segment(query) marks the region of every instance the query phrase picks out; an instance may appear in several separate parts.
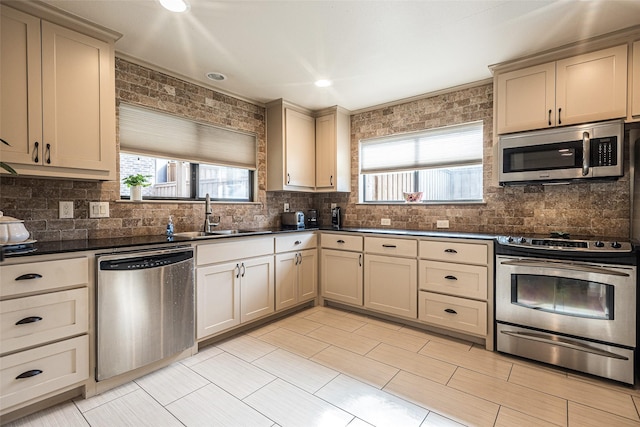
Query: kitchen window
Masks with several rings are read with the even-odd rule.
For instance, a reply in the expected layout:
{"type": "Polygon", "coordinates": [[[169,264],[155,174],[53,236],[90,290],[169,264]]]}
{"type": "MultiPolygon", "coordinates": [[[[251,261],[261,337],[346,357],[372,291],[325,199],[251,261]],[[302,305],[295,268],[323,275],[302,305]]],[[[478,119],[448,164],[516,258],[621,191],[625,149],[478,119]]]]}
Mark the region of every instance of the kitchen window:
{"type": "Polygon", "coordinates": [[[422,202],[429,203],[470,202],[480,202],[483,198],[483,126],[482,121],[378,138],[367,139],[360,141],[360,203],[385,203],[404,202],[404,192],[423,192],[422,202]]]}
{"type": "MultiPolygon", "coordinates": [[[[255,135],[217,127],[144,108],[122,103],[119,109],[120,143],[120,179],[132,174],[147,175],[150,185],[142,189],[143,199],[170,200],[199,200],[209,193],[211,200],[233,202],[250,202],[255,200],[255,179],[257,163],[255,135]]],[[[121,199],[130,198],[130,189],[121,182],[120,189],[121,199]]]]}

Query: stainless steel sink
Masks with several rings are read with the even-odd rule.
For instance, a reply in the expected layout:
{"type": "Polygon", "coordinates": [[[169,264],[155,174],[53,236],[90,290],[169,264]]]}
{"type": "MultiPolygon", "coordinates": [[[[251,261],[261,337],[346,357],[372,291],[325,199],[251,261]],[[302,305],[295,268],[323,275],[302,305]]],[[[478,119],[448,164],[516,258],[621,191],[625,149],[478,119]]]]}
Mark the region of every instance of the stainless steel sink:
{"type": "Polygon", "coordinates": [[[270,231],[261,231],[238,229],[234,229],[232,230],[218,230],[210,232],[199,231],[195,231],[174,233],[174,237],[193,240],[194,239],[200,239],[213,238],[217,236],[235,235],[250,234],[256,234],[267,233],[270,231]]]}

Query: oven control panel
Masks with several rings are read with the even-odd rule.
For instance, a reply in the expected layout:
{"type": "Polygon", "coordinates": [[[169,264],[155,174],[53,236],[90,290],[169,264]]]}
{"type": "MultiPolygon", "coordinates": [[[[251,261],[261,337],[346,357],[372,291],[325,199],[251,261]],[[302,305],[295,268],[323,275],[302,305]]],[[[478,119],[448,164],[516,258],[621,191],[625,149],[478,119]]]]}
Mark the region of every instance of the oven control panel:
{"type": "Polygon", "coordinates": [[[630,252],[633,250],[632,246],[629,242],[596,240],[580,240],[568,239],[560,237],[534,237],[512,236],[497,236],[498,244],[502,245],[545,250],[581,251],[605,253],[606,252],[630,252]]]}

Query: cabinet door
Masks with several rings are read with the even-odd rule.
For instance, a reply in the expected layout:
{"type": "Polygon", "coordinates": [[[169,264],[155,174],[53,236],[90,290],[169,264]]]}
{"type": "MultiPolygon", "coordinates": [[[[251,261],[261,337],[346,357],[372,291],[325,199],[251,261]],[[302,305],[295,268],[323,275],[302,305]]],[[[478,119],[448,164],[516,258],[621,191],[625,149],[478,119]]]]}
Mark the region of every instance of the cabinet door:
{"type": "Polygon", "coordinates": [[[286,140],[285,157],[285,173],[286,185],[288,189],[294,189],[299,186],[312,190],[315,186],[315,122],[314,118],[290,109],[285,109],[285,136],[286,140]]]}
{"type": "Polygon", "coordinates": [[[197,339],[201,339],[220,331],[236,326],[240,323],[240,262],[224,264],[198,268],[197,273],[196,317],[197,331],[197,339]]]}
{"type": "Polygon", "coordinates": [[[364,286],[364,306],[371,309],[407,318],[417,319],[417,260],[365,254],[364,286]]]}
{"type": "Polygon", "coordinates": [[[275,260],[275,289],[275,307],[277,311],[294,305],[298,302],[297,281],[297,270],[298,252],[290,252],[276,255],[275,260]]]}
{"type": "Polygon", "coordinates": [[[627,44],[620,46],[573,57],[557,62],[556,102],[557,120],[557,125],[565,125],[625,117],[627,105],[627,44]]]}
{"type": "Polygon", "coordinates": [[[329,114],[324,116],[316,118],[315,127],[316,149],[316,190],[335,190],[336,176],[336,127],[336,119],[335,114],[329,114]]]}
{"type": "Polygon", "coordinates": [[[115,98],[112,56],[111,46],[107,43],[43,21],[42,26],[42,65],[43,139],[42,155],[45,165],[108,172],[115,171],[115,98]]]}
{"type": "MultiPolygon", "coordinates": [[[[12,164],[35,164],[34,142],[42,143],[41,66],[40,19],[6,7],[1,7],[0,66],[0,137],[11,145],[0,144],[0,151],[2,155],[2,161],[12,164]]],[[[42,155],[37,159],[41,163],[42,155]]]]}
{"type": "Polygon", "coordinates": [[[317,295],[317,279],[318,275],[317,270],[317,250],[315,249],[298,252],[298,263],[297,267],[298,271],[298,278],[297,282],[298,294],[298,302],[314,299],[317,295]]]}
{"type": "Polygon", "coordinates": [[[640,116],[640,41],[633,42],[633,64],[632,71],[633,69],[632,92],[632,115],[635,117],[640,116]]]}
{"type": "Polygon", "coordinates": [[[555,63],[549,63],[497,75],[497,130],[499,134],[527,130],[545,128],[555,126],[555,63]]]}
{"type": "Polygon", "coordinates": [[[322,296],[328,299],[342,302],[359,306],[363,306],[363,255],[360,253],[323,249],[321,257],[321,288],[322,296]]]}
{"type": "Polygon", "coordinates": [[[272,255],[259,258],[246,260],[241,263],[240,303],[241,305],[240,314],[241,322],[247,322],[264,316],[274,312],[274,259],[272,255]]]}

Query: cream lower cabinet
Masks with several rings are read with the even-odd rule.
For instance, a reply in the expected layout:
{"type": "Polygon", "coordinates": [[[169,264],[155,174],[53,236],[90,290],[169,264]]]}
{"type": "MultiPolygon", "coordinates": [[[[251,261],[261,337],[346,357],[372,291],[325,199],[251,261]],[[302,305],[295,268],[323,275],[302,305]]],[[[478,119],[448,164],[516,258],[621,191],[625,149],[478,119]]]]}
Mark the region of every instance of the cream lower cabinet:
{"type": "Polygon", "coordinates": [[[317,280],[318,276],[317,259],[317,235],[313,233],[293,233],[289,235],[277,236],[275,240],[276,253],[275,260],[275,310],[282,310],[313,299],[317,298],[317,280]]]}
{"type": "Polygon", "coordinates": [[[0,414],[4,414],[71,388],[81,386],[89,377],[89,338],[87,334],[89,329],[89,262],[87,257],[40,261],[37,256],[27,262],[11,264],[12,260],[7,260],[0,268],[0,325],[2,332],[0,339],[0,414]]]}
{"type": "Polygon", "coordinates": [[[107,42],[71,30],[2,5],[1,46],[2,65],[0,103],[0,137],[11,145],[0,145],[3,161],[11,165],[21,175],[108,180],[114,180],[116,171],[115,110],[115,81],[113,40],[107,42]]]}
{"type": "Polygon", "coordinates": [[[364,307],[374,310],[410,319],[417,319],[417,262],[415,258],[417,254],[417,240],[370,237],[365,237],[364,274],[364,307]]]}
{"type": "Polygon", "coordinates": [[[331,300],[358,306],[363,306],[363,240],[361,236],[327,233],[322,233],[321,238],[320,275],[320,284],[321,294],[324,299],[331,300]]]}
{"type": "Polygon", "coordinates": [[[198,246],[196,258],[198,265],[196,275],[196,339],[201,340],[244,323],[258,319],[274,312],[274,275],[273,238],[266,239],[239,239],[234,242],[205,244],[198,246]],[[251,258],[238,259],[228,262],[215,263],[243,253],[250,255],[264,255],[251,258]]]}

